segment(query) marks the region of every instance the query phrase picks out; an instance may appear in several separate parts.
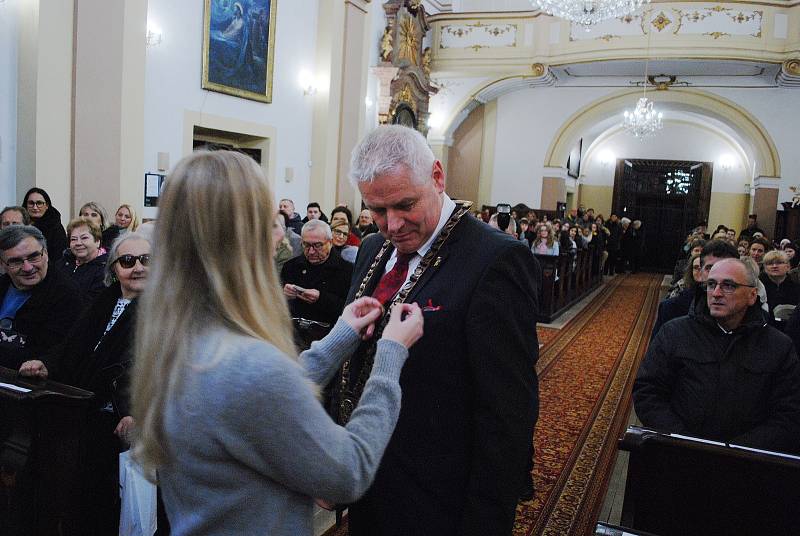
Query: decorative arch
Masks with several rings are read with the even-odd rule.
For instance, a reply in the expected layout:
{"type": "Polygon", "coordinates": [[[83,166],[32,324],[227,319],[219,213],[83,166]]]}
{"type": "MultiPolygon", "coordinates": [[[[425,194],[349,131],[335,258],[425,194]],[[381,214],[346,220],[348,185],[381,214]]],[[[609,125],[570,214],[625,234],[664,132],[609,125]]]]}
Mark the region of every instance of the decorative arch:
{"type": "MultiPolygon", "coordinates": [[[[655,91],[647,94],[654,102],[668,105],[668,109],[678,109],[693,112],[712,117],[727,125],[744,139],[751,144],[756,161],[755,176],[780,178],[781,174],[780,158],[774,142],[764,126],[749,112],[737,104],[716,94],[690,89],[675,88],[664,91],[655,91]]],[[[642,93],[638,90],[625,90],[599,99],[579,110],[565,121],[554,137],[545,157],[544,167],[564,167],[571,149],[579,138],[595,124],[613,116],[621,116],[624,109],[629,108],[637,97],[642,93]]]]}

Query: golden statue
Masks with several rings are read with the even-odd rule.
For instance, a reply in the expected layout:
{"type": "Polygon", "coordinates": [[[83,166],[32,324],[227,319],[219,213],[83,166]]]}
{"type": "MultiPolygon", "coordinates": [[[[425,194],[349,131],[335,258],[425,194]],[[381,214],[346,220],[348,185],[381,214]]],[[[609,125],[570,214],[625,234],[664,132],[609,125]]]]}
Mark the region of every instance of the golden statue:
{"type": "Polygon", "coordinates": [[[413,19],[409,17],[403,19],[400,25],[400,43],[399,60],[408,59],[411,64],[418,65],[418,42],[416,34],[416,30],[413,19]]]}
{"type": "Polygon", "coordinates": [[[430,76],[432,56],[430,47],[426,47],[423,53],[422,62],[422,69],[426,75],[430,76]]]}
{"type": "Polygon", "coordinates": [[[391,57],[393,50],[393,45],[391,32],[391,28],[387,26],[382,37],[381,42],[381,52],[380,56],[383,61],[391,61],[391,57]]]}

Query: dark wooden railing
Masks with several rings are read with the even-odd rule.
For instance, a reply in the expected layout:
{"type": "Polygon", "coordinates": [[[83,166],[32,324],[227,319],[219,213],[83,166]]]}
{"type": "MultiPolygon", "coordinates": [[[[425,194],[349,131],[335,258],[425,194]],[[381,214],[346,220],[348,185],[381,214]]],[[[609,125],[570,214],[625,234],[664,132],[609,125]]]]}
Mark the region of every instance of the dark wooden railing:
{"type": "Polygon", "coordinates": [[[590,243],[588,249],[578,251],[574,257],[569,253],[563,253],[557,256],[541,255],[535,255],[541,266],[543,276],[539,310],[538,321],[547,323],[551,322],[571,306],[592,292],[602,281],[601,263],[602,251],[590,243]]]}
{"type": "Polygon", "coordinates": [[[668,435],[636,427],[629,427],[619,444],[620,449],[630,452],[626,487],[621,522],[622,526],[663,536],[795,535],[800,533],[800,484],[800,458],[793,456],[668,435]]]}

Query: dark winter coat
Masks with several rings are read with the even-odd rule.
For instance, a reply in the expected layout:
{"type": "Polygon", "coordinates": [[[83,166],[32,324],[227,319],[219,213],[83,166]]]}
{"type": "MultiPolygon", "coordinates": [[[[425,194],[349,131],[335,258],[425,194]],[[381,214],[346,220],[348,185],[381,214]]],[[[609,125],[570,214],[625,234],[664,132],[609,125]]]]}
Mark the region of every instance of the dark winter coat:
{"type": "Polygon", "coordinates": [[[112,399],[112,380],[118,377],[116,391],[119,395],[114,397],[114,408],[118,413],[118,418],[130,415],[128,398],[129,372],[132,364],[137,300],[132,300],[109,332],[103,335],[118,300],[122,296],[119,282],[101,291],[97,298],[76,321],[66,339],[61,353],[45,361],[51,377],[57,381],[95,392],[94,405],[99,409],[112,399]]]}
{"type": "Polygon", "coordinates": [[[64,250],[68,248],[68,243],[65,230],[61,222],[61,213],[51,205],[40,219],[32,220],[32,224],[42,232],[46,241],[48,255],[51,266],[60,259],[64,250]]]}
{"type": "MultiPolygon", "coordinates": [[[[0,344],[0,366],[17,369],[25,361],[35,359],[45,360],[49,355],[60,352],[62,344],[68,332],[83,309],[84,303],[82,295],[76,284],[59,270],[50,266],[46,277],[33,289],[30,297],[16,313],[13,325],[14,330],[25,337],[26,342],[23,348],[10,347],[0,344]]],[[[2,275],[0,279],[0,300],[4,299],[6,292],[12,283],[8,275],[2,275]]]]}
{"type": "Polygon", "coordinates": [[[645,427],[757,448],[786,452],[800,452],[800,364],[791,339],[766,323],[758,301],[748,309],[742,324],[731,333],[725,333],[698,300],[688,316],[673,320],[664,325],[653,340],[639,369],[633,392],[636,413],[645,427]]]}
{"type": "Polygon", "coordinates": [[[292,316],[329,323],[333,325],[342,312],[348,292],[353,269],[353,265],[343,260],[337,251],[332,248],[329,257],[324,263],[317,265],[311,265],[303,255],[291,259],[285,263],[281,271],[281,277],[282,283],[290,283],[306,289],[315,289],[320,291],[319,299],[314,303],[307,303],[297,298],[289,300],[289,306],[292,316]]]}
{"type": "Polygon", "coordinates": [[[99,255],[90,262],[80,265],[76,265],[75,257],[68,248],[56,265],[57,268],[69,277],[77,284],[84,296],[84,299],[87,304],[91,303],[97,295],[106,288],[104,282],[105,270],[108,254],[99,255]]]}

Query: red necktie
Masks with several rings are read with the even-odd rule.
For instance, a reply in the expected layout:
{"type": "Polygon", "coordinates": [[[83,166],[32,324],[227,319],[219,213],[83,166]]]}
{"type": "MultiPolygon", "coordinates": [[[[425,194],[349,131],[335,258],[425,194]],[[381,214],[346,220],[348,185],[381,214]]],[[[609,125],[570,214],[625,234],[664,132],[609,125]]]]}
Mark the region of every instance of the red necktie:
{"type": "Polygon", "coordinates": [[[372,296],[384,304],[390,300],[399,290],[405,281],[408,272],[409,262],[417,253],[400,253],[398,252],[395,263],[391,270],[383,275],[373,293],[372,296]]]}

